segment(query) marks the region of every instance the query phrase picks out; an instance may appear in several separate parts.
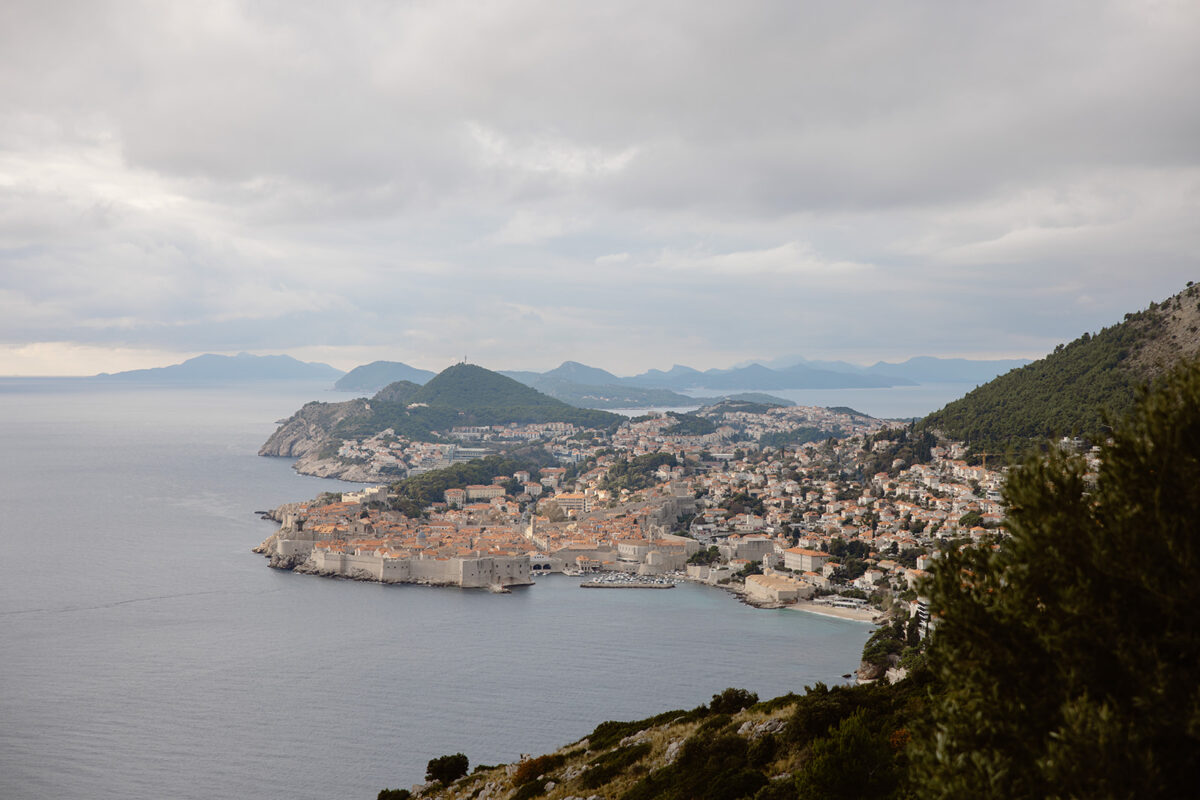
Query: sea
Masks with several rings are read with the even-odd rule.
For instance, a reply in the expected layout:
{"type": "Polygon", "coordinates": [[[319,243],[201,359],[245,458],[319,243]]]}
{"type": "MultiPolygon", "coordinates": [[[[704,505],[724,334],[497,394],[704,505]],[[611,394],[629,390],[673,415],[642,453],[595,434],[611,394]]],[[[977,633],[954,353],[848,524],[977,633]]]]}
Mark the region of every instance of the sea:
{"type": "MultiPolygon", "coordinates": [[[[931,383],[912,386],[866,388],[770,390],[756,393],[791,401],[802,406],[845,407],[880,419],[907,421],[925,416],[972,391],[977,385],[964,383],[931,383]]],[[[662,406],[621,409],[612,409],[613,412],[632,417],[646,414],[667,412],[684,413],[693,411],[725,395],[740,393],[735,391],[720,392],[703,389],[690,389],[685,393],[695,398],[695,403],[681,406],[662,406]]]]}
{"type": "Polygon", "coordinates": [[[81,380],[8,378],[0,387],[0,798],[155,798],[374,798],[380,789],[420,784],[429,758],[462,751],[473,765],[508,762],[580,739],[605,719],[639,719],[673,708],[694,708],[728,686],[747,688],[765,699],[822,681],[834,685],[855,668],[871,626],[797,611],[752,609],[719,589],[684,584],[670,591],[585,591],[566,576],[551,576],[511,593],[338,581],[272,570],[252,549],[275,529],[256,512],[352,485],[297,475],[288,460],[255,455],[280,420],[311,399],[345,399],[323,385],[287,384],[208,388],[112,385],[81,380]]]}
{"type": "MultiPolygon", "coordinates": [[[[799,405],[829,407],[848,407],[867,415],[882,419],[908,420],[925,416],[960,398],[977,387],[974,383],[929,383],[919,385],[876,388],[772,390],[763,393],[792,401],[799,405]]],[[[717,394],[698,390],[694,394],[717,394]]]]}

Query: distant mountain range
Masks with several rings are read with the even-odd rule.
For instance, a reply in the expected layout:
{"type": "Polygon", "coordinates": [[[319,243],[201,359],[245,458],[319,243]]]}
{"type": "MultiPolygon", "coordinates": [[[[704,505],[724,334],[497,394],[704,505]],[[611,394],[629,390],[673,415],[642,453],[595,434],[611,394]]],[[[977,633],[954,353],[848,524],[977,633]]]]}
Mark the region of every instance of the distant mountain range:
{"type": "Polygon", "coordinates": [[[245,352],[234,356],[207,354],[195,357],[176,365],[111,373],[103,373],[93,376],[92,380],[164,383],[206,383],[272,381],[325,381],[338,379],[344,372],[326,364],[315,362],[303,362],[286,355],[255,356],[245,352]]]}
{"type": "MultiPolygon", "coordinates": [[[[699,395],[808,389],[884,388],[934,382],[980,384],[1006,371],[1028,363],[1023,360],[983,361],[918,357],[899,363],[880,362],[868,367],[837,361],[828,362],[781,359],[771,363],[779,366],[751,363],[725,369],[700,370],[678,364],[667,370],[652,369],[635,376],[621,377],[605,370],[570,360],[544,373],[532,371],[502,371],[498,373],[576,407],[603,409],[694,406],[699,395]]],[[[334,390],[367,394],[401,381],[421,386],[435,377],[435,372],[392,361],[374,361],[344,373],[326,364],[301,362],[286,355],[256,356],[243,353],[236,356],[205,354],[176,365],[93,376],[101,380],[155,383],[210,383],[297,380],[315,381],[334,380],[334,390]]],[[[772,397],[772,402],[790,402],[772,397]]]]}
{"type": "Polygon", "coordinates": [[[1182,292],[1142,311],[1126,314],[1124,320],[1093,335],[1086,333],[1069,344],[1060,345],[1048,356],[995,378],[922,420],[918,425],[941,433],[951,438],[968,441],[978,451],[1004,452],[1010,446],[1020,451],[1031,442],[1053,436],[1074,435],[1095,438],[1104,436],[1107,412],[1117,418],[1132,408],[1138,388],[1178,362],[1200,358],[1200,286],[1190,286],[1182,292]]]}
{"type": "Polygon", "coordinates": [[[363,392],[375,391],[396,381],[408,381],[422,386],[435,376],[434,372],[409,366],[400,362],[376,361],[356,367],[337,380],[333,388],[340,391],[363,392]]]}
{"type": "Polygon", "coordinates": [[[910,385],[917,383],[901,376],[840,372],[798,364],[782,369],[773,369],[757,363],[742,367],[701,371],[677,364],[668,371],[650,370],[623,381],[631,385],[686,390],[706,389],[771,390],[810,389],[875,388],[910,385]]]}
{"type": "MultiPolygon", "coordinates": [[[[571,361],[543,373],[532,371],[499,371],[504,375],[551,396],[577,406],[596,408],[620,408],[686,406],[695,404],[697,398],[681,392],[758,391],[808,389],[882,388],[934,382],[980,384],[1003,372],[1027,364],[1029,360],[998,360],[984,361],[919,357],[895,364],[880,362],[867,368],[843,362],[803,362],[774,368],[755,363],[724,369],[699,370],[677,364],[667,371],[652,369],[632,377],[621,377],[602,369],[571,361]]],[[[351,391],[372,391],[401,379],[421,385],[434,374],[399,362],[379,361],[354,369],[335,384],[335,389],[351,391]]]]}
{"type": "Polygon", "coordinates": [[[1001,374],[1030,363],[1030,359],[1001,359],[991,360],[918,356],[902,362],[890,362],[880,361],[867,367],[844,361],[809,360],[798,356],[789,356],[760,362],[750,361],[737,364],[735,368],[742,368],[757,364],[776,370],[786,370],[800,365],[841,374],[870,375],[886,378],[902,378],[918,384],[937,383],[984,383],[1001,374]]]}

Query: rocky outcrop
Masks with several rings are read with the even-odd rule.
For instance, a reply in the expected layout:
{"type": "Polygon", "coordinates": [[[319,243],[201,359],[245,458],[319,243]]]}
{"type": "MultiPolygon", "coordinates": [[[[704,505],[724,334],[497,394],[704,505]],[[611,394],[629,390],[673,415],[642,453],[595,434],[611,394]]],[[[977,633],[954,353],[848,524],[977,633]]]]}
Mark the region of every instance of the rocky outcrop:
{"type": "Polygon", "coordinates": [[[741,725],[736,733],[740,736],[747,737],[752,740],[781,732],[786,726],[786,720],[779,718],[772,718],[757,723],[752,720],[748,720],[741,725]]]}
{"type": "Polygon", "coordinates": [[[318,449],[300,457],[294,465],[294,469],[301,474],[325,478],[334,478],[350,482],[375,483],[396,479],[395,475],[390,476],[381,475],[368,464],[349,462],[336,458],[320,458],[320,453],[318,449]]]}
{"type": "Polygon", "coordinates": [[[861,682],[869,682],[877,680],[883,677],[886,673],[888,668],[887,664],[881,665],[863,661],[856,672],[857,679],[861,682]]]}
{"type": "Polygon", "coordinates": [[[863,660],[855,674],[860,682],[872,682],[889,676],[899,665],[899,655],[889,654],[886,659],[879,663],[874,663],[863,660]]]}
{"type": "MultiPolygon", "coordinates": [[[[366,582],[380,582],[378,577],[365,570],[359,569],[353,569],[346,572],[341,572],[319,568],[309,556],[297,559],[293,557],[294,565],[288,568],[298,574],[302,574],[366,582]]],[[[276,566],[272,562],[269,566],[276,566]]]]}
{"type": "Polygon", "coordinates": [[[303,572],[303,566],[309,562],[309,553],[295,553],[286,556],[276,553],[270,556],[268,562],[269,567],[282,570],[294,570],[298,572],[303,572]]]}
{"type": "Polygon", "coordinates": [[[282,421],[279,427],[259,450],[259,455],[266,456],[298,457],[319,453],[324,446],[330,442],[331,433],[337,425],[345,419],[366,415],[370,409],[368,402],[364,397],[337,403],[309,402],[290,417],[282,421]]]}

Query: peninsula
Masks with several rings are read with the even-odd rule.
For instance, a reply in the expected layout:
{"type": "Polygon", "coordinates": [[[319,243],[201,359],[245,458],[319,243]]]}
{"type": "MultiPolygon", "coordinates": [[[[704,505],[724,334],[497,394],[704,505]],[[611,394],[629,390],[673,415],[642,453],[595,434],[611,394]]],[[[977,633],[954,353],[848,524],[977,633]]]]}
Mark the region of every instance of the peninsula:
{"type": "MultiPolygon", "coordinates": [[[[687,414],[667,412],[632,418],[548,422],[527,411],[516,413],[465,399],[482,396],[472,381],[514,391],[527,409],[562,409],[480,367],[452,367],[456,390],[416,394],[444,382],[440,375],[422,387],[392,385],[372,399],[341,404],[310,404],[282,425],[263,452],[304,452],[311,471],[397,479],[360,491],[325,495],[307,503],[285,505],[271,514],[281,525],[258,549],[274,567],[319,575],[385,582],[504,589],[527,585],[544,573],[628,575],[646,579],[690,580],[730,590],[752,605],[872,619],[885,609],[908,620],[926,614],[915,588],[943,540],[991,541],[1004,521],[998,493],[1001,473],[964,461],[965,447],[845,409],[725,400],[687,414]]],[[[878,668],[896,666],[885,657],[878,668]]]]}

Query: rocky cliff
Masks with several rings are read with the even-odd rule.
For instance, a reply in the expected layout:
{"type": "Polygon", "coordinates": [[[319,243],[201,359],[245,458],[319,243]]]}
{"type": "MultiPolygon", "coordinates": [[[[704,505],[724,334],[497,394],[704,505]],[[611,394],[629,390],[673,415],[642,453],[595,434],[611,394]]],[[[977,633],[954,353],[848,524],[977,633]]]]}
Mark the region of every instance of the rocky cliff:
{"type": "Polygon", "coordinates": [[[309,402],[290,417],[280,423],[279,427],[259,450],[259,455],[268,456],[299,457],[318,453],[325,444],[329,442],[332,431],[339,423],[348,418],[366,415],[371,410],[368,401],[362,397],[337,403],[309,402]]]}
{"type": "Polygon", "coordinates": [[[336,458],[320,458],[318,450],[313,450],[298,459],[292,467],[300,474],[324,478],[333,478],[349,482],[370,483],[386,482],[396,480],[396,475],[385,475],[378,472],[368,464],[349,462],[336,458]]]}

